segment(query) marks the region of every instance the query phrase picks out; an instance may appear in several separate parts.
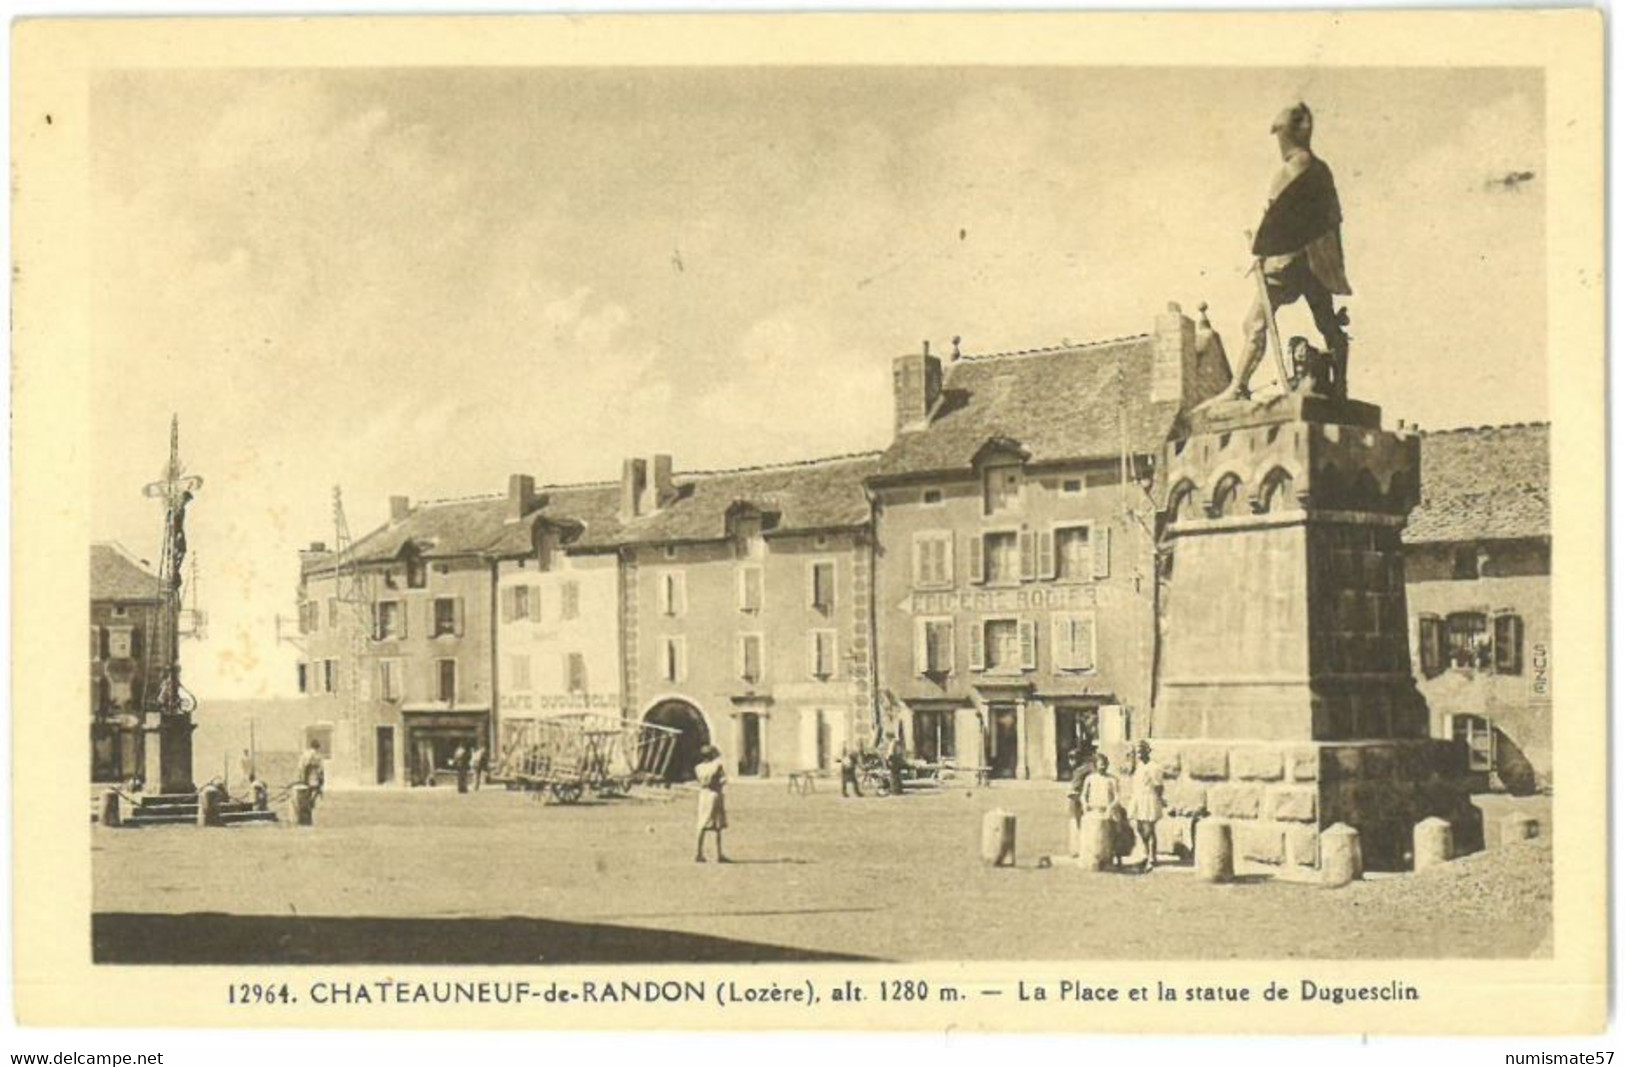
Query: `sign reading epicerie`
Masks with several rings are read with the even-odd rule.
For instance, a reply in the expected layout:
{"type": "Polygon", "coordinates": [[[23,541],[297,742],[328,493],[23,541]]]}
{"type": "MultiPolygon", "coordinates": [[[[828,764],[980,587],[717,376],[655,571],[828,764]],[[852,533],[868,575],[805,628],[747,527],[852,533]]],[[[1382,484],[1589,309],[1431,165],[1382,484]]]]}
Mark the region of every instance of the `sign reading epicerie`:
{"type": "Polygon", "coordinates": [[[912,593],[909,598],[899,605],[900,610],[916,615],[948,614],[957,611],[990,613],[1082,608],[1095,606],[1097,599],[1096,588],[1091,585],[1048,585],[1043,587],[1004,587],[969,590],[950,590],[912,593]]]}

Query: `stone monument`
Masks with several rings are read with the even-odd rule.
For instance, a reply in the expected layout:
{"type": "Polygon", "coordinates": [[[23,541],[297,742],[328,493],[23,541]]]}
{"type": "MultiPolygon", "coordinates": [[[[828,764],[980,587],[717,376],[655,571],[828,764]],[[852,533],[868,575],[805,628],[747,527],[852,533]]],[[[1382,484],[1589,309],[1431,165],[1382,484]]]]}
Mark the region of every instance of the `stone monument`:
{"type": "MultiPolygon", "coordinates": [[[[1169,444],[1163,461],[1169,493],[1164,560],[1163,653],[1151,730],[1170,777],[1166,796],[1175,816],[1209,815],[1231,821],[1237,863],[1305,874],[1319,866],[1318,832],[1340,821],[1359,830],[1366,865],[1378,870],[1408,867],[1412,826],[1429,815],[1450,820],[1458,843],[1480,839],[1468,798],[1474,786],[1462,744],[1429,738],[1427,713],[1412,676],[1401,534],[1419,491],[1419,440],[1414,434],[1383,429],[1380,409],[1330,389],[1321,374],[1293,375],[1283,394],[1266,399],[1219,398],[1192,412],[1186,436],[1169,444]]],[[[1305,368],[1324,358],[1295,337],[1294,348],[1305,368]]]]}

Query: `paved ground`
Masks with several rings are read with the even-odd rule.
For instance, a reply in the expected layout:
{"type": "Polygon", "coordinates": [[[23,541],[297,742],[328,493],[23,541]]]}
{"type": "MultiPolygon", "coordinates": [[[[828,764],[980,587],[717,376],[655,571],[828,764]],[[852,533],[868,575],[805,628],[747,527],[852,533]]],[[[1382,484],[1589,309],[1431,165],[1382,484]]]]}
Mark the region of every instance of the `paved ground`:
{"type": "Polygon", "coordinates": [[[1070,866],[1038,869],[1037,856],[1065,849],[1062,788],[1002,787],[844,801],[826,787],[811,797],[789,796],[781,785],[748,783],[730,789],[727,846],[734,865],[692,862],[693,792],[570,807],[539,804],[500,790],[459,797],[453,790],[330,793],[317,813],[317,827],[98,829],[93,836],[97,957],[109,961],[487,962],[770,959],[836,957],[902,960],[968,959],[1473,957],[1545,954],[1551,920],[1551,861],[1544,839],[1480,854],[1419,875],[1387,877],[1333,891],[1270,880],[1208,887],[1177,867],[1149,874],[1087,874],[1070,866]],[[981,814],[998,805],[1019,815],[1019,868],[990,870],[977,861],[981,814]]]}

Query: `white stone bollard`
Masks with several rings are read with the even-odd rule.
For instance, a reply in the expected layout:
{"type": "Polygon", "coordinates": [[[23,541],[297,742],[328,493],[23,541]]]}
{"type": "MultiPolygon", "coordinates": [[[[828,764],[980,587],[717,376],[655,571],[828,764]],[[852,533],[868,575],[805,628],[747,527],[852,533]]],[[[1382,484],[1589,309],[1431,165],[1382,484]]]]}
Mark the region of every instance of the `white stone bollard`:
{"type": "Polygon", "coordinates": [[[1079,854],[1079,847],[1080,833],[1079,820],[1068,813],[1067,820],[1068,855],[1075,856],[1079,854]]]}
{"type": "Polygon", "coordinates": [[[219,787],[212,785],[207,785],[198,793],[198,801],[197,824],[201,827],[210,827],[222,825],[221,820],[221,802],[222,792],[219,787]]]}
{"type": "Polygon", "coordinates": [[[995,809],[984,814],[982,833],[982,859],[988,864],[995,867],[1016,865],[1016,814],[1000,809],[995,809]]]}
{"type": "Polygon", "coordinates": [[[100,796],[99,823],[104,826],[116,828],[121,826],[121,816],[120,795],[116,789],[107,789],[100,796]]]}
{"type": "Polygon", "coordinates": [[[301,784],[293,787],[290,794],[290,803],[292,815],[292,821],[299,826],[313,826],[313,794],[309,787],[301,784]]]}
{"type": "Polygon", "coordinates": [[[1320,835],[1321,875],[1322,884],[1329,888],[1341,887],[1363,877],[1363,860],[1358,830],[1344,823],[1337,823],[1323,830],[1320,835]]]}
{"type": "Polygon", "coordinates": [[[1113,866],[1114,845],[1112,824],[1108,818],[1100,813],[1091,811],[1085,814],[1079,826],[1078,863],[1082,869],[1090,871],[1106,871],[1113,866]]]}
{"type": "Polygon", "coordinates": [[[1514,812],[1503,817],[1500,821],[1500,841],[1504,844],[1537,838],[1541,835],[1538,818],[1524,813],[1514,812]]]}
{"type": "Polygon", "coordinates": [[[1204,818],[1197,823],[1195,833],[1195,866],[1198,879],[1210,883],[1225,883],[1234,879],[1234,852],[1232,828],[1228,822],[1213,818],[1204,818]]]}
{"type": "Polygon", "coordinates": [[[1429,817],[1417,823],[1413,831],[1413,870],[1418,872],[1433,866],[1447,862],[1454,858],[1453,831],[1450,822],[1438,817],[1429,817]]]}

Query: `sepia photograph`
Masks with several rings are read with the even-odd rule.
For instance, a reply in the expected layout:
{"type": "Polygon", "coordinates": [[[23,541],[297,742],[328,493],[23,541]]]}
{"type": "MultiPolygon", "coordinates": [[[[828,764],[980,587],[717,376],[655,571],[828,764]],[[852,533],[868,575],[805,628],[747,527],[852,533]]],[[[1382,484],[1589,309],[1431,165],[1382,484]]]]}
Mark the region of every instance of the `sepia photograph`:
{"type": "MultiPolygon", "coordinates": [[[[811,60],[739,48],[648,59],[273,61],[256,49],[91,66],[72,123],[14,105],[13,137],[78,136],[81,360],[68,430],[83,476],[82,523],[53,537],[85,563],[89,622],[88,712],[57,710],[55,764],[73,785],[88,882],[76,965],[143,983],[181,967],[253,969],[219,997],[312,1005],[463,998],[459,967],[483,967],[521,1000],[546,985],[584,1004],[706,1001],[797,965],[1000,965],[1008,985],[879,983],[879,999],[1115,1000],[1087,981],[1022,980],[1022,965],[1263,962],[1385,964],[1290,982],[1294,1001],[1394,1009],[1432,995],[1409,964],[1555,966],[1562,894],[1598,890],[1600,873],[1554,862],[1554,842],[1601,832],[1589,765],[1564,773],[1604,729],[1601,649],[1554,596],[1554,560],[1594,548],[1603,528],[1554,520],[1554,440],[1600,427],[1601,398],[1554,386],[1567,365],[1600,381],[1601,347],[1555,347],[1553,244],[1575,236],[1558,211],[1555,138],[1576,136],[1547,61],[1315,62],[1298,46],[1237,63],[1121,57],[966,60],[954,45],[939,61],[811,60]],[[426,994],[355,978],[372,966],[430,968],[426,994]]],[[[1241,983],[1185,981],[1149,999],[1238,1006],[1241,983]]],[[[807,980],[812,1002],[843,999],[831,977],[807,980]]]]}

